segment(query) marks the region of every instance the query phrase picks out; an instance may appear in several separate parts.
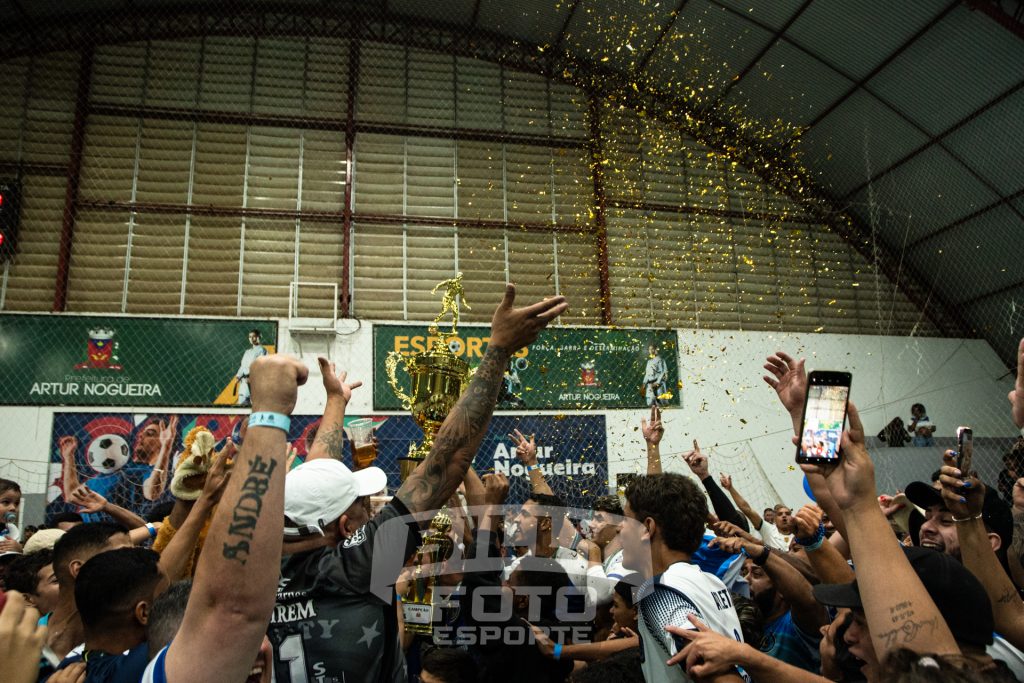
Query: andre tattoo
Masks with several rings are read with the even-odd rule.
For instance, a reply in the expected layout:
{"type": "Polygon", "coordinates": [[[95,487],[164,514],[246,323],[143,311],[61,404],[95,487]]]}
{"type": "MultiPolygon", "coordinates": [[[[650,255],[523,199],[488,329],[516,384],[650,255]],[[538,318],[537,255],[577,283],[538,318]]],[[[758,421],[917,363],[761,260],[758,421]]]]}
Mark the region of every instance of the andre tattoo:
{"type": "Polygon", "coordinates": [[[232,511],[232,520],[228,528],[228,538],[234,542],[225,542],[222,553],[225,558],[237,561],[244,566],[250,551],[250,543],[260,516],[264,497],[269,487],[277,462],[273,460],[265,461],[260,455],[256,455],[250,465],[248,474],[242,486],[242,492],[232,511]]]}

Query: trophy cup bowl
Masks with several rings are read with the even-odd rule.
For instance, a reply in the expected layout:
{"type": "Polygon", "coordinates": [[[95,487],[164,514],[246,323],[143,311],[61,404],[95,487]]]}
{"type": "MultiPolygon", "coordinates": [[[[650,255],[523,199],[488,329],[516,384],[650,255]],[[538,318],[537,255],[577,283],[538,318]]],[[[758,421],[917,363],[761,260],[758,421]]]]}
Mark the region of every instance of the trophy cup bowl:
{"type": "Polygon", "coordinates": [[[404,408],[410,411],[415,421],[423,431],[425,439],[418,445],[411,445],[407,457],[401,460],[401,476],[402,482],[428,454],[437,431],[465,389],[470,375],[468,364],[454,355],[447,343],[450,334],[439,334],[431,349],[411,356],[406,356],[394,351],[389,354],[385,361],[389,384],[404,408]],[[411,378],[411,394],[406,394],[399,385],[397,370],[401,366],[411,378]]]}

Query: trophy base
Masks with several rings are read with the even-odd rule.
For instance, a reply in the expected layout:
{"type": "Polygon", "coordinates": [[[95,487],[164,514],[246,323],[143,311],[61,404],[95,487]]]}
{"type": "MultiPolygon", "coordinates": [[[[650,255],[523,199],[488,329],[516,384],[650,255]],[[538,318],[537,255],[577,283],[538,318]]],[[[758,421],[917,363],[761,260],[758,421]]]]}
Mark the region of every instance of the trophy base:
{"type": "Polygon", "coordinates": [[[431,443],[425,438],[423,443],[418,445],[414,444],[410,444],[409,450],[407,456],[398,459],[400,466],[400,477],[403,484],[408,477],[416,468],[419,464],[425,460],[430,451],[431,443]]]}

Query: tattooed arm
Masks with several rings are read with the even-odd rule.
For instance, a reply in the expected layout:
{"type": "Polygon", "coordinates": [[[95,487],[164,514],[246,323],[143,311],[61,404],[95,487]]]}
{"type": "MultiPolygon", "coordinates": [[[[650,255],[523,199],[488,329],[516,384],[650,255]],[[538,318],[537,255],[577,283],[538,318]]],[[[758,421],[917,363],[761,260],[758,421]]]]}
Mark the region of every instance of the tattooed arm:
{"type": "Polygon", "coordinates": [[[822,473],[834,499],[848,522],[849,543],[863,607],[874,648],[879,660],[884,660],[887,654],[901,648],[921,653],[960,654],[960,650],[941,614],[906,557],[878,505],[873,463],[863,443],[863,428],[856,408],[851,401],[849,405],[849,430],[843,433],[841,445],[843,457],[838,465],[825,468],[801,464],[803,470],[822,473]]]}
{"type": "MultiPolygon", "coordinates": [[[[164,659],[168,683],[203,680],[244,681],[256,659],[274,605],[283,537],[283,508],[286,448],[285,433],[276,428],[250,426],[208,532],[181,627],[164,659]],[[224,634],[230,634],[231,647],[224,647],[224,634]]],[[[270,355],[254,361],[249,377],[254,412],[292,413],[298,386],[306,380],[307,370],[300,362],[282,355],[270,355]]]]}
{"type": "Polygon", "coordinates": [[[327,397],[323,415],[317,431],[317,436],[306,457],[306,461],[328,457],[341,461],[344,442],[344,418],[347,405],[351,399],[352,391],[362,385],[361,381],[346,383],[347,371],[336,372],[335,364],[322,357],[317,357],[327,397]]]}
{"type": "Polygon", "coordinates": [[[487,350],[469,385],[444,421],[436,436],[430,453],[402,485],[397,495],[411,512],[435,510],[445,503],[462,480],[484,436],[498,396],[507,362],[511,355],[534,340],[543,328],[568,308],[563,297],[552,297],[523,308],[514,308],[515,286],[510,283],[492,319],[491,333],[487,350]]]}

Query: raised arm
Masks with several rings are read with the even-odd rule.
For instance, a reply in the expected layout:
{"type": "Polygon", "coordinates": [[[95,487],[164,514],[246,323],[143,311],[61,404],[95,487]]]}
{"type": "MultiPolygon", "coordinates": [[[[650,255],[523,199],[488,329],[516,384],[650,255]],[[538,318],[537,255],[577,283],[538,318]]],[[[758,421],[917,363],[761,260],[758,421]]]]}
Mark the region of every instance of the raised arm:
{"type": "MultiPolygon", "coordinates": [[[[811,585],[800,572],[776,552],[768,551],[768,557],[762,566],[777,591],[789,604],[794,620],[804,633],[815,635],[828,620],[825,608],[814,599],[811,585]]],[[[712,544],[728,552],[737,553],[744,552],[748,557],[757,558],[765,552],[765,545],[759,541],[751,541],[741,537],[725,537],[719,536],[712,540],[712,544]]]]}
{"type": "Polygon", "coordinates": [[[164,492],[169,476],[169,470],[176,438],[179,419],[178,415],[171,415],[166,423],[161,420],[159,439],[160,449],[156,463],[149,475],[143,483],[143,495],[146,500],[154,501],[160,498],[164,492]]]}
{"type": "Polygon", "coordinates": [[[1017,373],[1015,383],[1015,388],[1009,392],[1008,397],[1011,404],[1011,415],[1017,427],[1024,430],[1024,339],[1021,339],[1018,349],[1017,364],[1017,373]]]}
{"type": "MultiPolygon", "coordinates": [[[[732,523],[745,531],[749,531],[749,524],[745,515],[738,511],[724,491],[718,485],[710,475],[701,480],[707,493],[716,515],[719,519],[732,523]]],[[[732,485],[731,476],[720,473],[720,479],[723,487],[732,485]]]]}
{"type": "Polygon", "coordinates": [[[191,507],[186,517],[161,553],[160,564],[167,586],[185,577],[190,558],[195,555],[196,547],[201,531],[211,513],[219,502],[231,473],[227,461],[236,454],[230,440],[227,446],[217,455],[207,474],[203,489],[199,497],[191,507]]]}
{"type": "Polygon", "coordinates": [[[820,581],[824,583],[848,583],[854,580],[855,576],[849,565],[834,544],[824,540],[815,547],[814,543],[807,545],[804,541],[814,538],[818,532],[822,522],[822,511],[817,505],[805,505],[792,516],[796,530],[796,539],[804,548],[809,564],[820,581]]]}
{"type": "Polygon", "coordinates": [[[856,569],[859,591],[875,651],[881,661],[890,652],[902,648],[922,653],[959,654],[959,649],[946,623],[904,554],[877,502],[873,464],[863,443],[863,431],[855,405],[849,403],[850,430],[844,432],[841,445],[843,456],[840,463],[825,470],[802,464],[805,471],[817,471],[823,474],[836,502],[849,520],[848,536],[853,562],[856,569]]]}
{"type": "Polygon", "coordinates": [[[110,502],[102,495],[90,489],[85,485],[81,485],[72,491],[68,501],[80,506],[80,512],[91,513],[107,513],[113,520],[129,529],[135,529],[146,526],[146,521],[141,517],[131,511],[110,502]]]}
{"type": "Polygon", "coordinates": [[[347,371],[336,372],[335,364],[322,357],[317,357],[323,380],[323,385],[326,392],[326,402],[322,418],[317,431],[317,435],[306,457],[306,461],[322,458],[331,458],[341,461],[344,442],[344,418],[346,409],[352,395],[352,390],[362,386],[362,381],[346,382],[347,371]]]}
{"type": "Polygon", "coordinates": [[[955,460],[951,451],[946,452],[941,473],[942,494],[956,524],[963,564],[982,583],[991,602],[996,630],[1018,649],[1024,646],[1024,605],[1015,586],[1001,566],[992,546],[982,518],[982,511],[986,490],[986,486],[975,477],[963,477],[961,472],[955,466],[955,460]]]}
{"type": "MultiPolygon", "coordinates": [[[[205,680],[240,681],[247,677],[266,631],[275,601],[283,537],[285,460],[287,451],[286,434],[279,428],[250,425],[224,494],[211,523],[182,624],[164,659],[168,683],[205,680]],[[230,646],[225,647],[225,635],[230,634],[230,646]]],[[[279,354],[256,359],[251,368],[249,377],[253,411],[290,415],[295,406],[297,386],[305,382],[308,371],[300,362],[279,354]]]]}
{"type": "Polygon", "coordinates": [[[492,319],[491,333],[487,350],[469,385],[445,419],[435,438],[430,453],[405,481],[396,495],[411,512],[437,510],[448,498],[462,480],[484,436],[495,405],[508,359],[516,351],[532,342],[545,327],[568,308],[564,297],[552,297],[523,308],[514,308],[515,286],[510,283],[492,319]]]}
{"type": "Polygon", "coordinates": [[[531,491],[538,494],[555,495],[538,464],[537,459],[537,447],[533,434],[528,441],[518,428],[508,437],[515,442],[515,454],[522,464],[527,468],[531,486],[531,491]]]}
{"type": "MultiPolygon", "coordinates": [[[[764,367],[770,374],[762,378],[774,389],[780,401],[790,416],[795,438],[799,439],[804,406],[807,390],[807,376],[804,359],[796,359],[781,351],[767,358],[764,367]]],[[[834,501],[820,473],[804,471],[810,486],[817,502],[829,517],[842,537],[846,538],[846,528],[842,513],[834,501]]],[[[862,432],[859,438],[863,439],[862,432]]]]}
{"type": "Polygon", "coordinates": [[[651,408],[650,421],[641,418],[641,432],[646,443],[647,457],[647,474],[662,474],[662,468],[660,452],[660,442],[664,434],[664,428],[659,408],[656,403],[651,408]]]}
{"type": "Polygon", "coordinates": [[[80,486],[76,460],[76,454],[79,443],[76,437],[68,435],[58,438],[58,448],[62,463],[62,483],[65,501],[70,502],[70,495],[80,486]]]}
{"type": "Polygon", "coordinates": [[[725,490],[729,492],[740,511],[749,519],[752,526],[755,530],[761,530],[763,523],[763,519],[750,505],[734,486],[731,477],[723,477],[722,484],[725,490]]]}

